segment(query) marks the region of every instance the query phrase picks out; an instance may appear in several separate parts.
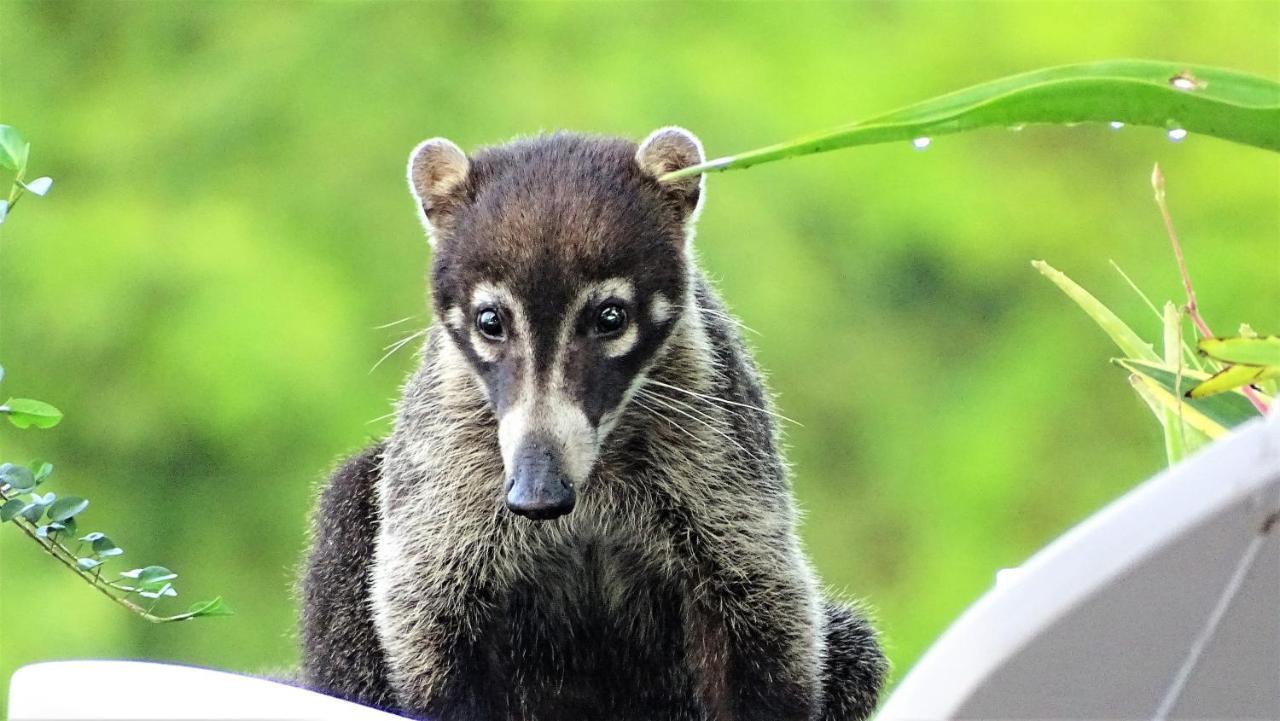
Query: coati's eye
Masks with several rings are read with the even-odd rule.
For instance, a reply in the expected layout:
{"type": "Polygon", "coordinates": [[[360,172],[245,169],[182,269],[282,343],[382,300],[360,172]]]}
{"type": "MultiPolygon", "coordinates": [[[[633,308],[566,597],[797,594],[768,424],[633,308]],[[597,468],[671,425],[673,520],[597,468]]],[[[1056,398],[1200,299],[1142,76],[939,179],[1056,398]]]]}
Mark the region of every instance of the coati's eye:
{"type": "Polygon", "coordinates": [[[480,333],[487,338],[493,340],[502,340],[504,336],[504,329],[501,317],[497,310],[492,308],[484,308],[479,311],[476,317],[476,326],[480,333]]]}
{"type": "Polygon", "coordinates": [[[596,318],[595,330],[598,335],[611,335],[621,332],[627,325],[627,316],[625,310],[617,304],[608,304],[601,307],[596,318]]]}

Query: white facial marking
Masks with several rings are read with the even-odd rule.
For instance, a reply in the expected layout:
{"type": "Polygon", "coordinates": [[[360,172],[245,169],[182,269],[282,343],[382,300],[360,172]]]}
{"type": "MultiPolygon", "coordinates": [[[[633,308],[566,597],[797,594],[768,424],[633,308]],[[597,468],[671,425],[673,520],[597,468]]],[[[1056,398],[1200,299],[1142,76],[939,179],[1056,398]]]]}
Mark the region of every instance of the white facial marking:
{"type": "Polygon", "coordinates": [[[522,394],[521,402],[508,410],[499,420],[499,444],[508,476],[513,471],[516,454],[530,436],[539,436],[560,452],[563,470],[574,485],[579,485],[586,481],[593,467],[597,452],[596,434],[582,409],[562,392],[550,391],[529,402],[528,394],[522,394]]]}
{"type": "MultiPolygon", "coordinates": [[[[635,293],[634,285],[628,280],[624,278],[611,278],[600,282],[586,289],[587,296],[598,302],[613,297],[629,303],[633,302],[635,293]]],[[[573,310],[580,310],[582,303],[578,303],[578,308],[573,310]]]]}
{"type": "Polygon", "coordinates": [[[672,317],[672,305],[665,295],[660,292],[656,292],[652,297],[650,303],[650,313],[652,321],[657,324],[664,323],[672,317]]]}
{"type": "Polygon", "coordinates": [[[638,339],[638,330],[635,321],[630,321],[621,336],[606,341],[603,345],[604,354],[610,358],[616,358],[624,355],[630,352],[634,347],[638,339]]]}

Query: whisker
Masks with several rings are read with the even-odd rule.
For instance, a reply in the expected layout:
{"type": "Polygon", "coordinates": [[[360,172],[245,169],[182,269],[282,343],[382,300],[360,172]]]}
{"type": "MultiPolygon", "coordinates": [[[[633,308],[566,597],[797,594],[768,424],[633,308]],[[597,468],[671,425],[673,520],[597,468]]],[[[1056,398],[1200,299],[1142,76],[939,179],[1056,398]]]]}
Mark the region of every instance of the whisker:
{"type": "Polygon", "coordinates": [[[684,434],[698,444],[702,444],[703,440],[681,425],[677,423],[672,423],[666,416],[656,409],[644,403],[637,394],[632,399],[632,403],[640,409],[647,412],[660,420],[666,421],[669,425],[684,434]]]}
{"type": "Polygon", "coordinates": [[[661,382],[652,378],[645,378],[646,382],[661,387],[681,392],[700,399],[729,406],[735,406],[764,413],[803,428],[801,423],[774,410],[749,404],[699,393],[685,388],[661,382]]]}
{"type": "Polygon", "coordinates": [[[390,344],[384,348],[387,352],[376,362],[369,372],[371,373],[390,357],[415,339],[424,336],[428,330],[424,328],[394,343],[390,344]]]}
{"type": "Polygon", "coordinates": [[[395,326],[413,319],[417,317],[417,315],[411,315],[391,322],[376,326],[373,327],[376,330],[386,329],[395,326]]]}
{"type": "Polygon", "coordinates": [[[752,453],[740,444],[729,434],[708,421],[680,408],[672,398],[661,396],[641,388],[636,395],[645,394],[644,397],[688,418],[703,425],[730,443],[745,455],[755,457],[752,453]]]}
{"type": "MultiPolygon", "coordinates": [[[[741,329],[756,335],[762,335],[760,332],[748,326],[740,319],[724,311],[707,306],[692,306],[696,310],[709,316],[723,320],[741,329]]],[[[682,312],[691,306],[675,306],[675,310],[682,312]]]]}

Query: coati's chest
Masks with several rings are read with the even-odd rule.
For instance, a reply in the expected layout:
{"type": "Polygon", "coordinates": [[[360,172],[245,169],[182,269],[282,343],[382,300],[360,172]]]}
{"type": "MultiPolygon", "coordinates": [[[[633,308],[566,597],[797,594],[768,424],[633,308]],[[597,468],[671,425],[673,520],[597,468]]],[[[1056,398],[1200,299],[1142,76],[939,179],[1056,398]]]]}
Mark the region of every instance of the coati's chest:
{"type": "Polygon", "coordinates": [[[683,660],[686,656],[682,580],[660,575],[634,545],[597,539],[579,544],[539,549],[530,560],[530,573],[494,600],[494,612],[485,631],[491,654],[484,665],[494,693],[507,698],[512,717],[529,721],[686,718],[694,707],[693,686],[683,660]]]}

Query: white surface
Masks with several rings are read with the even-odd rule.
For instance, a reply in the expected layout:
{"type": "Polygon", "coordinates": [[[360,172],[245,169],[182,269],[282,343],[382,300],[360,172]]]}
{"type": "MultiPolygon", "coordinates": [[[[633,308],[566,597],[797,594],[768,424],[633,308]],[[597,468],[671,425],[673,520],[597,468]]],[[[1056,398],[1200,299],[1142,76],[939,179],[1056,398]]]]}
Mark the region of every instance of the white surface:
{"type": "Polygon", "coordinates": [[[66,661],[34,664],[21,668],[14,675],[10,686],[9,721],[166,720],[226,719],[231,720],[268,719],[305,719],[319,721],[405,721],[401,718],[341,700],[286,685],[247,676],[185,666],[123,661],[66,661]]]}
{"type": "MultiPolygon", "coordinates": [[[[1023,719],[1280,719],[1280,469],[1280,407],[1267,419],[1254,421],[1122,497],[1039,552],[968,609],[919,661],[879,712],[877,721],[917,721],[1023,719]]],[[[1063,473],[1057,482],[1070,483],[1073,473],[1063,473]]]]}

